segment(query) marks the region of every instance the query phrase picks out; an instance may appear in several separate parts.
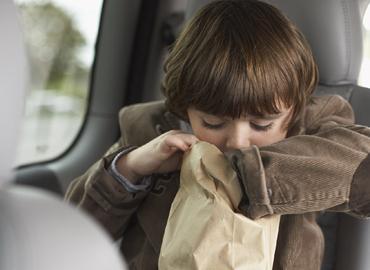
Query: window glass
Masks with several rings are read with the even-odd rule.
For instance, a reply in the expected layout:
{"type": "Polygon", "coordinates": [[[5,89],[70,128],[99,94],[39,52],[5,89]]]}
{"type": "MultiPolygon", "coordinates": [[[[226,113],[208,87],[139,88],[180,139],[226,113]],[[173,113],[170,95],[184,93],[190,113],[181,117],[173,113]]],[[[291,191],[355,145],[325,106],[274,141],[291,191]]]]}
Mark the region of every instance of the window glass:
{"type": "Polygon", "coordinates": [[[25,104],[25,115],[20,137],[16,165],[21,165],[48,160],[56,157],[63,153],[73,142],[83,123],[87,102],[91,70],[94,57],[94,50],[98,29],[103,0],[83,0],[79,1],[71,0],[16,0],[24,35],[28,58],[30,74],[30,87],[25,104]]]}
{"type": "Polygon", "coordinates": [[[364,42],[363,59],[358,83],[362,86],[370,88],[370,5],[368,5],[368,6],[365,13],[363,21],[364,37],[364,42]]]}

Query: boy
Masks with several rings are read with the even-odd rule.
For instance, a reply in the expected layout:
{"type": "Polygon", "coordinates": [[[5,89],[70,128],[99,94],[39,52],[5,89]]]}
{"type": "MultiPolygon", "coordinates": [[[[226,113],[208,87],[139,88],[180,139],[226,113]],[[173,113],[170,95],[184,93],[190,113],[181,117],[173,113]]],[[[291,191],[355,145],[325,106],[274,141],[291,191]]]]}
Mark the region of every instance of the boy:
{"type": "Polygon", "coordinates": [[[320,269],[324,248],[324,238],[316,221],[317,211],[327,210],[349,212],[361,217],[369,216],[369,199],[368,173],[370,166],[370,129],[353,125],[353,113],[348,103],[338,96],[310,97],[317,84],[317,68],[310,49],[303,36],[293,24],[275,8],[265,3],[252,0],[215,1],[201,9],[185,28],[172,49],[166,63],[163,91],[167,101],[134,105],[123,109],[120,114],[121,138],[110,150],[105,157],[72,183],[67,193],[67,199],[76,203],[96,217],[116,239],[123,237],[121,249],[131,269],[157,269],[158,258],[170,206],[179,186],[179,171],[182,155],[198,140],[206,141],[215,145],[224,152],[238,173],[245,198],[240,204],[240,212],[253,219],[272,214],[282,215],[274,264],[274,269],[320,269]]]}

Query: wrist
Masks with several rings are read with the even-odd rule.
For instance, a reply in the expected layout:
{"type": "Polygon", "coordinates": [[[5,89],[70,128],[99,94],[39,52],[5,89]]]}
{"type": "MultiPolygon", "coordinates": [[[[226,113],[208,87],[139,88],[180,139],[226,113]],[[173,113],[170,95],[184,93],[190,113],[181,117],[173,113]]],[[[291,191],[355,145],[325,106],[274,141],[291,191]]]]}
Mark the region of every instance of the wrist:
{"type": "Polygon", "coordinates": [[[121,174],[129,181],[133,184],[139,183],[137,182],[144,177],[143,175],[139,174],[133,169],[131,164],[133,164],[132,161],[132,152],[131,152],[126,155],[124,155],[120,158],[117,160],[117,164],[116,164],[118,172],[121,174]]]}

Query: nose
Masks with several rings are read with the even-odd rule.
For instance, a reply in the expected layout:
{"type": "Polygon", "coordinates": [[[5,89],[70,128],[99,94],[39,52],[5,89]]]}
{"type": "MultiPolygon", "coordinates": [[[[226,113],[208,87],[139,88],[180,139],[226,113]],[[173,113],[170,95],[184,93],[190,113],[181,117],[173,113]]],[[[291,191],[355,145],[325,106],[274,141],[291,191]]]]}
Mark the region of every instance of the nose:
{"type": "Polygon", "coordinates": [[[239,123],[234,126],[227,139],[226,146],[227,150],[231,150],[245,148],[250,146],[251,144],[251,132],[248,124],[246,123],[239,123]]]}

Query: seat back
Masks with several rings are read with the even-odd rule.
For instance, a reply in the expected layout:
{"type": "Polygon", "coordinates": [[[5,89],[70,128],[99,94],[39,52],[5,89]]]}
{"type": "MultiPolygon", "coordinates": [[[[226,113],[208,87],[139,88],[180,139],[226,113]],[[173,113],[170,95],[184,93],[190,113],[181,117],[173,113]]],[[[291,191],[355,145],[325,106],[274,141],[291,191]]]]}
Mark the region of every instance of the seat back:
{"type": "Polygon", "coordinates": [[[0,270],[64,270],[69,269],[74,270],[99,270],[103,269],[124,270],[125,268],[117,249],[102,228],[93,222],[91,218],[52,195],[40,189],[15,185],[3,188],[0,192],[0,270]]]}
{"type": "Polygon", "coordinates": [[[0,158],[0,183],[10,179],[10,169],[14,161],[16,152],[14,148],[17,142],[17,136],[19,128],[19,122],[21,118],[22,112],[25,88],[27,83],[27,67],[24,46],[22,40],[22,36],[15,15],[15,11],[10,1],[0,1],[0,33],[1,37],[0,48],[0,92],[1,96],[0,101],[0,125],[1,129],[0,158]]]}
{"type": "Polygon", "coordinates": [[[0,81],[1,85],[0,112],[1,139],[0,146],[0,270],[63,270],[67,269],[90,270],[110,269],[115,270],[126,269],[114,244],[100,226],[94,223],[92,219],[48,193],[36,189],[12,185],[10,171],[15,156],[16,142],[18,127],[23,109],[24,94],[27,84],[27,76],[26,59],[24,51],[21,32],[17,20],[16,10],[12,0],[0,0],[0,7],[0,81]]]}

